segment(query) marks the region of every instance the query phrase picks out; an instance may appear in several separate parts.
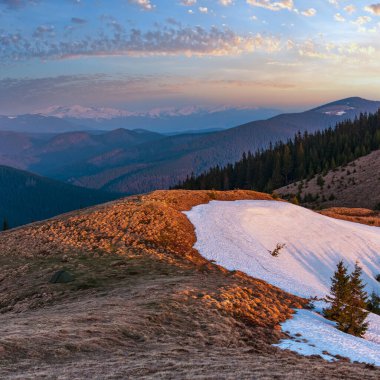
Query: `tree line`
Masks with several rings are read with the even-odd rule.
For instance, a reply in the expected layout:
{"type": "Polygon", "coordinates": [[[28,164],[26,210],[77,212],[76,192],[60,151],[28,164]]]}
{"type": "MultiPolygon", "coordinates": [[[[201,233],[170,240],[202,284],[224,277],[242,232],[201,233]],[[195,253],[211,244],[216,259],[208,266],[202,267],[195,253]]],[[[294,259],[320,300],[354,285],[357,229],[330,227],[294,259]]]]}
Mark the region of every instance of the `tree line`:
{"type": "Polygon", "coordinates": [[[373,114],[361,114],[353,120],[348,120],[337,124],[335,128],[331,128],[313,133],[296,134],[294,138],[284,142],[279,142],[270,145],[268,149],[255,152],[244,153],[241,160],[233,164],[229,164],[224,167],[217,166],[198,176],[191,175],[174,188],[189,189],[202,189],[229,190],[237,188],[261,191],[270,193],[274,190],[299,180],[310,178],[317,174],[326,172],[338,166],[344,165],[360,157],[380,148],[380,110],[373,114]]]}

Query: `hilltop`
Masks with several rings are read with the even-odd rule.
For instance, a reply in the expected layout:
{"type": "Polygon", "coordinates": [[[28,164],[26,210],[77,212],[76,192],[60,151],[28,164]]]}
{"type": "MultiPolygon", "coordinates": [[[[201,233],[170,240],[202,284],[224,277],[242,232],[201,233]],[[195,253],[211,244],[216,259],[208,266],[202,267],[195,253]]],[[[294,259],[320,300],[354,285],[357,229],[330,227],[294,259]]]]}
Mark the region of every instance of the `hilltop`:
{"type": "Polygon", "coordinates": [[[3,270],[0,285],[1,336],[0,341],[1,377],[86,377],[97,378],[138,377],[143,378],[166,377],[250,378],[253,373],[261,378],[292,378],[301,376],[305,379],[319,377],[338,378],[344,376],[349,379],[377,378],[380,372],[374,367],[346,362],[328,363],[317,357],[305,357],[271,346],[284,336],[278,325],[293,314],[292,308],[306,306],[306,301],[283,291],[261,280],[253,279],[238,271],[229,271],[203,258],[193,247],[196,239],[193,226],[182,212],[210,200],[271,199],[269,195],[247,191],[216,192],[208,191],[160,191],[146,195],[127,198],[65,215],[0,234],[0,259],[3,270]],[[75,280],[67,284],[48,284],[53,271],[63,268],[73,273],[75,280]]]}

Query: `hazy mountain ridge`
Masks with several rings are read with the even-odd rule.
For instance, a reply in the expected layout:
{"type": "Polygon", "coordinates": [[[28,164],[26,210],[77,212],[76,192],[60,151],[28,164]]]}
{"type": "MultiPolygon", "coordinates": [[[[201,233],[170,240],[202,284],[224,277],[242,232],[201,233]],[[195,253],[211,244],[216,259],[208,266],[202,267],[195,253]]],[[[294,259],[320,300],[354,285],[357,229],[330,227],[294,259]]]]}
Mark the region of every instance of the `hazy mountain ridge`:
{"type": "Polygon", "coordinates": [[[307,134],[299,134],[286,142],[277,143],[270,149],[244,155],[240,160],[222,167],[216,166],[198,176],[192,176],[181,183],[176,187],[187,189],[210,189],[227,190],[235,188],[248,189],[253,189],[270,193],[278,189],[282,195],[287,194],[289,199],[296,197],[293,201],[297,201],[318,206],[329,201],[331,206],[337,198],[352,200],[349,204],[336,203],[335,205],[353,207],[361,205],[355,202],[355,198],[360,201],[362,207],[375,208],[380,201],[375,190],[379,187],[379,176],[377,175],[379,163],[377,152],[380,148],[380,110],[372,114],[361,114],[356,120],[346,120],[340,123],[334,128],[307,134]],[[349,163],[359,158],[364,164],[356,167],[355,163],[349,163]],[[329,177],[325,176],[329,170],[329,177]]]}
{"type": "Polygon", "coordinates": [[[0,131],[7,131],[27,133],[63,133],[73,131],[83,130],[87,129],[91,129],[91,127],[80,125],[75,125],[70,122],[66,120],[55,117],[38,115],[30,115],[26,115],[12,116],[6,116],[0,115],[0,131]]]}
{"type": "MultiPolygon", "coordinates": [[[[164,188],[175,184],[191,173],[199,174],[211,167],[217,165],[223,165],[239,160],[244,152],[267,148],[271,142],[293,138],[298,131],[306,131],[311,132],[330,127],[343,120],[353,118],[361,113],[375,112],[380,106],[380,102],[373,102],[358,98],[348,98],[298,114],[288,114],[280,115],[268,120],[249,123],[235,128],[190,139],[185,145],[180,146],[183,153],[178,157],[171,158],[166,155],[165,160],[159,163],[153,162],[143,169],[132,173],[128,171],[118,179],[114,177],[106,189],[113,191],[122,189],[128,192],[148,191],[157,188],[164,188]],[[349,105],[350,109],[343,115],[325,114],[332,108],[346,110],[349,105]]],[[[95,183],[102,173],[98,173],[93,179],[86,177],[86,186],[92,186],[91,182],[95,183]]],[[[157,145],[151,149],[161,149],[157,145]]],[[[160,156],[159,150],[154,156],[160,156]]],[[[81,183],[79,178],[77,183],[81,183]]]]}
{"type": "Polygon", "coordinates": [[[0,223],[5,219],[10,227],[13,227],[32,222],[44,219],[73,210],[105,202],[116,198],[116,195],[70,185],[46,178],[27,172],[4,166],[0,166],[0,223]]]}
{"type": "Polygon", "coordinates": [[[348,98],[300,113],[286,114],[280,115],[267,120],[256,121],[223,131],[204,134],[186,134],[171,136],[164,136],[145,131],[128,131],[121,129],[114,132],[77,132],[55,136],[47,141],[27,142],[33,145],[18,151],[17,155],[5,154],[0,151],[0,162],[7,163],[15,161],[14,165],[54,178],[83,186],[117,192],[134,193],[146,192],[158,188],[167,188],[176,184],[192,173],[198,174],[216,165],[223,165],[239,160],[244,152],[267,148],[271,142],[292,138],[299,131],[311,132],[333,126],[340,121],[354,117],[362,112],[375,112],[380,106],[380,102],[369,101],[359,98],[348,98]]]}
{"type": "Polygon", "coordinates": [[[220,130],[233,127],[251,120],[261,120],[278,114],[282,111],[274,109],[242,107],[235,108],[231,107],[205,108],[200,107],[170,108],[156,109],[146,112],[131,112],[118,109],[102,107],[85,107],[77,105],[71,107],[53,106],[43,110],[39,110],[35,113],[15,116],[0,116],[0,130],[7,130],[21,132],[60,133],[73,131],[94,130],[110,130],[122,128],[131,130],[144,129],[159,133],[180,133],[184,131],[220,130]]]}

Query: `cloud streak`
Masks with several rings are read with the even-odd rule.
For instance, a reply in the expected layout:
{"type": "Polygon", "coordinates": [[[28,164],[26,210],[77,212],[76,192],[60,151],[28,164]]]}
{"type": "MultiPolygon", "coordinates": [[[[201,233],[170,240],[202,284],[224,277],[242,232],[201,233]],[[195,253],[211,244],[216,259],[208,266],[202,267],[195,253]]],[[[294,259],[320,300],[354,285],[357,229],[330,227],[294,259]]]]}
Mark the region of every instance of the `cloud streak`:
{"type": "Polygon", "coordinates": [[[376,3],[378,4],[373,4],[365,7],[365,10],[373,14],[380,16],[380,3],[376,3]]]}
{"type": "Polygon", "coordinates": [[[71,20],[72,23],[77,24],[86,24],[87,22],[88,21],[82,18],[74,17],[72,17],[71,20]]]}
{"type": "Polygon", "coordinates": [[[25,7],[28,5],[30,5],[38,3],[38,0],[0,0],[0,5],[5,5],[7,8],[12,9],[17,9],[25,7]]]}
{"type": "Polygon", "coordinates": [[[230,29],[213,27],[206,29],[199,26],[193,27],[183,27],[179,25],[174,25],[158,27],[154,30],[144,31],[136,28],[126,31],[123,26],[111,19],[107,24],[110,30],[108,34],[100,32],[97,37],[86,37],[76,41],[60,39],[57,41],[53,39],[55,31],[54,27],[49,25],[43,25],[36,28],[32,39],[24,36],[19,33],[9,34],[2,32],[0,36],[0,60],[4,63],[8,61],[34,59],[63,59],[87,56],[146,56],[161,55],[212,56],[235,55],[259,50],[269,52],[281,50],[281,40],[273,36],[266,36],[259,34],[252,34],[240,35],[230,29]]]}
{"type": "Polygon", "coordinates": [[[152,4],[150,0],[130,0],[128,1],[132,4],[135,4],[139,6],[142,10],[149,11],[153,10],[155,7],[156,6],[152,4]]]}
{"type": "Polygon", "coordinates": [[[214,91],[218,92],[229,91],[250,91],[254,88],[286,90],[294,88],[294,84],[277,80],[277,78],[256,80],[195,78],[171,76],[130,76],[126,75],[115,77],[104,74],[94,75],[71,75],[33,79],[25,78],[0,80],[0,114],[4,114],[24,112],[29,112],[56,104],[65,105],[72,105],[74,100],[84,106],[99,105],[103,106],[107,103],[119,103],[122,98],[122,105],[138,102],[146,102],[147,100],[162,99],[164,93],[166,97],[186,97],[188,93],[198,92],[202,88],[201,94],[214,91]],[[12,99],[18,99],[17,104],[12,99]]]}
{"type": "Polygon", "coordinates": [[[277,1],[267,0],[246,0],[247,4],[257,7],[259,7],[274,11],[278,11],[286,9],[289,10],[293,10],[294,8],[294,4],[293,0],[281,0],[277,1]]]}
{"type": "Polygon", "coordinates": [[[300,13],[302,14],[302,15],[306,17],[312,17],[316,15],[317,13],[316,9],[312,8],[306,10],[300,13]]]}
{"type": "Polygon", "coordinates": [[[11,112],[18,113],[20,109],[23,112],[29,112],[42,106],[48,106],[54,104],[72,104],[74,99],[78,102],[84,105],[113,103],[122,101],[126,102],[141,101],[148,98],[152,99],[161,97],[164,92],[166,96],[177,95],[181,89],[171,78],[164,76],[159,78],[152,76],[130,76],[126,75],[116,77],[104,74],[95,74],[93,75],[64,75],[53,77],[33,78],[7,78],[0,81],[0,114],[6,114],[11,112]],[[13,101],[17,98],[17,102],[13,101]]]}
{"type": "Polygon", "coordinates": [[[182,0],[180,4],[184,6],[194,6],[197,2],[197,0],[182,0]]]}

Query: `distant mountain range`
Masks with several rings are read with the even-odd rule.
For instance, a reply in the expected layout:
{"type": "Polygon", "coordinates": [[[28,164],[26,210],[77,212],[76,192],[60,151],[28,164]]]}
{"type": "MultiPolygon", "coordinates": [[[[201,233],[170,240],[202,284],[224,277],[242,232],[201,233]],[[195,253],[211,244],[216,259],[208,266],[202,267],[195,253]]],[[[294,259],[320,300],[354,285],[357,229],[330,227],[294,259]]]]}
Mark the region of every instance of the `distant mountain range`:
{"type": "Polygon", "coordinates": [[[117,195],[74,186],[46,178],[24,171],[5,166],[0,166],[0,230],[5,219],[10,227],[14,227],[35,221],[43,220],[62,213],[81,208],[105,202],[117,198],[117,195]]]}
{"type": "Polygon", "coordinates": [[[237,108],[225,107],[213,108],[189,107],[176,109],[172,108],[154,109],[148,112],[132,112],[111,108],[99,108],[76,105],[71,107],[53,106],[30,114],[14,116],[0,116],[0,130],[35,133],[58,133],[88,130],[110,130],[122,128],[127,129],[145,129],[154,132],[172,134],[187,131],[202,131],[226,129],[253,120],[265,119],[280,114],[280,110],[259,108],[237,108]]]}
{"type": "Polygon", "coordinates": [[[61,133],[75,131],[79,130],[90,129],[89,127],[82,125],[76,125],[67,120],[49,116],[26,114],[28,115],[8,116],[0,115],[0,131],[7,131],[27,133],[61,133]]]}
{"type": "Polygon", "coordinates": [[[167,136],[142,130],[133,131],[120,129],[109,132],[100,131],[74,132],[55,135],[0,132],[0,163],[25,169],[53,178],[82,186],[120,193],[139,193],[174,185],[191,173],[198,174],[215,165],[224,165],[238,160],[244,152],[267,148],[271,142],[292,138],[298,131],[311,132],[333,126],[338,122],[353,118],[363,112],[375,112],[380,107],[380,103],[359,98],[348,98],[321,106],[305,112],[279,115],[267,120],[255,121],[226,130],[203,134],[191,133],[167,136]]]}

